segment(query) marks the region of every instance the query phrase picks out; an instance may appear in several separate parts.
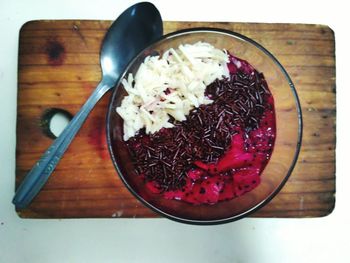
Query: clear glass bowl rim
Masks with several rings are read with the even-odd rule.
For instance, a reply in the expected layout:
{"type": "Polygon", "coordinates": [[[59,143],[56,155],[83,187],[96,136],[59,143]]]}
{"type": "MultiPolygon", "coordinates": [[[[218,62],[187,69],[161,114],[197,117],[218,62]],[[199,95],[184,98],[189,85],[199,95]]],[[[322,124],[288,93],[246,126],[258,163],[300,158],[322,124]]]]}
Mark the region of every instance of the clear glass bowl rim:
{"type": "Polygon", "coordinates": [[[111,95],[106,117],[106,123],[107,143],[110,155],[114,166],[119,176],[124,184],[131,193],[148,208],[165,217],[178,222],[197,225],[213,225],[227,223],[235,221],[244,218],[258,210],[268,203],[278,194],[285,184],[290,176],[297,162],[302,142],[303,122],[301,106],[297,92],[293,83],[289,75],[285,69],[275,56],[260,44],[249,37],[233,31],[219,28],[207,27],[195,27],[193,28],[183,29],[166,34],[145,48],[134,57],[123,72],[115,88],[120,85],[121,81],[134,63],[139,55],[143,53],[153,45],[158,42],[168,39],[186,34],[195,33],[215,33],[227,35],[243,40],[253,45],[267,55],[277,66],[279,68],[286,79],[292,92],[296,106],[298,121],[298,135],[295,152],[292,163],[287,172],[285,177],[272,194],[258,204],[245,212],[227,218],[216,220],[195,220],[182,218],[169,214],[154,206],[145,200],[130,186],[125,178],[124,178],[115,158],[112,147],[112,140],[110,134],[111,125],[110,124],[110,120],[111,114],[115,112],[112,103],[117,93],[117,88],[114,89],[111,95]]]}

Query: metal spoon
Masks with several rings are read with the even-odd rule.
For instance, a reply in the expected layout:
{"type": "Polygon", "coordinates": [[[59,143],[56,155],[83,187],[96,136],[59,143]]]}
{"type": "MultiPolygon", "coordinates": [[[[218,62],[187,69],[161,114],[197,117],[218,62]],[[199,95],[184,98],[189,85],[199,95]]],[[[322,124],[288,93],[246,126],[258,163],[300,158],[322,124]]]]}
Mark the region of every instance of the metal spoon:
{"type": "Polygon", "coordinates": [[[34,166],[26,176],[16,192],[13,201],[17,208],[24,208],[28,206],[46,182],[76,134],[95,105],[104,94],[116,85],[120,77],[127,65],[137,53],[154,41],[162,36],[163,32],[162,20],[159,12],[153,4],[146,2],[141,2],[130,7],[123,12],[111,26],[105,36],[100,53],[100,60],[102,71],[102,80],[87,101],[61,134],[53,143],[34,166]]]}

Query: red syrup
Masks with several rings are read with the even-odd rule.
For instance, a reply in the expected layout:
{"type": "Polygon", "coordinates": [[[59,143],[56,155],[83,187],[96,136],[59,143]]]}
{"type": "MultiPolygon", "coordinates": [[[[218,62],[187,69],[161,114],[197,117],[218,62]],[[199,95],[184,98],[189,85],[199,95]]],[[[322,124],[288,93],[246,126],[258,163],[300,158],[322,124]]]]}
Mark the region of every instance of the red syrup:
{"type": "Polygon", "coordinates": [[[230,55],[228,66],[230,73],[230,80],[219,80],[207,87],[206,95],[215,101],[211,104],[202,106],[198,109],[193,109],[186,121],[176,124],[174,128],[162,130],[152,135],[148,135],[141,131],[139,135],[132,138],[127,142],[129,149],[134,158],[137,172],[145,180],[145,185],[151,192],[162,195],[165,199],[174,199],[197,205],[202,204],[213,204],[241,196],[257,187],[261,180],[260,176],[271,156],[273,150],[276,134],[276,127],[274,101],[263,75],[255,70],[248,62],[230,55]],[[257,87],[257,91],[247,93],[248,87],[257,87]],[[213,136],[213,127],[219,129],[213,136]],[[231,89],[233,85],[232,91],[226,93],[225,89],[231,89]],[[223,112],[228,105],[230,110],[223,112]],[[239,106],[233,106],[236,100],[239,106]]]}

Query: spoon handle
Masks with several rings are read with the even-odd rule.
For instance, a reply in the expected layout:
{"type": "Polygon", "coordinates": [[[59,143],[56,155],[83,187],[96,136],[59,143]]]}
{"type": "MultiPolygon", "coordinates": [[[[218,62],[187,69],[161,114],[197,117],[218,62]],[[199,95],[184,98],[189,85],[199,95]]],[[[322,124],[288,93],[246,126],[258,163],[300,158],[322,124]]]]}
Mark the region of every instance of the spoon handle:
{"type": "Polygon", "coordinates": [[[60,160],[62,156],[86,119],[88,115],[99,100],[111,87],[102,81],[97,85],[97,87],[82,107],[63,131],[41,157],[39,161],[35,164],[26,176],[18,188],[12,201],[16,206],[18,208],[26,208],[44,185],[60,160]]]}

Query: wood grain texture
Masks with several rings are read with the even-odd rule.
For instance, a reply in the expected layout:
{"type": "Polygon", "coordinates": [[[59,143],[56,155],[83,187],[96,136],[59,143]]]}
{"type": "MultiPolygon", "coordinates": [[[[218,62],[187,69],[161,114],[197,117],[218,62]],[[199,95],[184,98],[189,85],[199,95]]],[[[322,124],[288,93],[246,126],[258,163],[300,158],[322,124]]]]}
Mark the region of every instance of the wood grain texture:
{"type": "MultiPolygon", "coordinates": [[[[185,28],[202,26],[229,29],[248,36],[266,47],[284,66],[294,82],[301,101],[304,121],[303,143],[298,162],[288,182],[278,195],[267,205],[251,216],[256,217],[316,217],[328,215],[333,210],[335,203],[335,131],[336,127],[335,72],[335,52],[334,35],[330,27],[319,25],[285,24],[267,24],[187,22],[164,22],[165,33],[185,28]]],[[[75,114],[94,89],[100,78],[99,55],[100,43],[112,21],[67,21],[32,21],[25,24],[20,31],[19,42],[18,86],[16,186],[20,183],[24,176],[48,146],[53,140],[43,134],[41,117],[49,108],[60,108],[75,114]]],[[[32,218],[126,217],[158,217],[155,213],[144,206],[131,195],[117,176],[107,151],[105,133],[105,117],[110,93],[98,103],[45,186],[28,209],[17,211],[21,217],[32,218]]]]}

